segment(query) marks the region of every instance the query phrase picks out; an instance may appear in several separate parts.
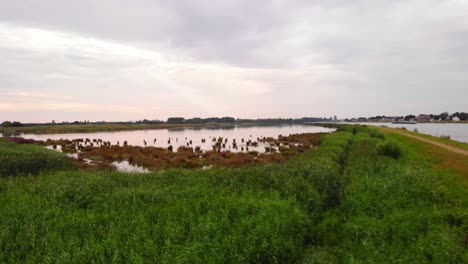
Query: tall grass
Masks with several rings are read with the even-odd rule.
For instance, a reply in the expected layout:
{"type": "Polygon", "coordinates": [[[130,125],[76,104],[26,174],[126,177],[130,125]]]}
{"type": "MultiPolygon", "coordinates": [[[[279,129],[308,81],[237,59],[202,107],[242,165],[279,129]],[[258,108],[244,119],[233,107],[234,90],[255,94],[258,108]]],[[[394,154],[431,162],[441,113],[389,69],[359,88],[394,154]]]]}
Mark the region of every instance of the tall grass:
{"type": "Polygon", "coordinates": [[[350,133],[337,133],[324,139],[320,148],[309,151],[301,157],[282,164],[273,164],[235,169],[213,169],[208,171],[175,169],[144,175],[132,175],[104,172],[93,173],[78,171],[47,172],[38,176],[12,177],[1,181],[0,194],[0,231],[0,262],[40,263],[49,261],[69,263],[111,262],[130,263],[140,262],[167,263],[290,263],[300,258],[306,245],[313,239],[310,229],[319,218],[321,212],[337,203],[335,193],[340,189],[341,173],[340,162],[350,138],[350,133]]]}
{"type": "MultiPolygon", "coordinates": [[[[322,137],[320,146],[281,164],[205,170],[171,169],[143,175],[112,172],[90,172],[60,169],[62,165],[49,167],[56,170],[27,170],[39,171],[39,175],[19,176],[0,179],[0,263],[183,263],[466,263],[467,255],[463,240],[468,231],[466,208],[454,197],[424,156],[399,142],[400,154],[398,159],[379,154],[379,147],[392,142],[374,134],[367,126],[345,126],[338,132],[322,137]]],[[[4,153],[14,153],[18,145],[8,148],[0,145],[4,153]]]]}
{"type": "Polygon", "coordinates": [[[376,149],[379,154],[391,157],[394,159],[396,159],[400,158],[403,152],[401,147],[398,142],[391,140],[386,140],[382,142],[381,142],[376,145],[376,149]]]}
{"type": "Polygon", "coordinates": [[[63,157],[63,155],[36,145],[22,144],[13,143],[0,138],[0,177],[12,176],[26,174],[36,174],[43,170],[64,169],[71,164],[63,157]]]}
{"type": "Polygon", "coordinates": [[[436,172],[421,154],[402,149],[406,153],[397,160],[380,155],[375,155],[377,146],[383,144],[380,140],[362,135],[360,139],[353,140],[344,172],[347,185],[344,190],[344,196],[339,207],[324,213],[323,221],[314,227],[313,231],[317,236],[317,244],[311,247],[304,259],[304,263],[466,263],[467,253],[463,240],[468,230],[467,225],[468,216],[466,209],[450,195],[450,191],[443,183],[436,172]]]}

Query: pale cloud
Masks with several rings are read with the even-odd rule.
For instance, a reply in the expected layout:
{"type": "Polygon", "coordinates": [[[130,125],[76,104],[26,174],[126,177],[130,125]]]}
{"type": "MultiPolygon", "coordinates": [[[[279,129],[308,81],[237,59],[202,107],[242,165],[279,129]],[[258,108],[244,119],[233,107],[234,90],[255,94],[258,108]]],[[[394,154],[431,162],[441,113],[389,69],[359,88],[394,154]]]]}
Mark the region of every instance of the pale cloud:
{"type": "Polygon", "coordinates": [[[191,116],[284,117],[299,116],[355,116],[452,111],[466,111],[468,73],[468,0],[425,0],[291,1],[234,1],[142,0],[130,1],[118,0],[84,1],[52,0],[32,0],[28,1],[5,1],[0,4],[0,119],[20,119],[24,121],[47,121],[61,119],[119,120],[123,119],[164,118],[174,115],[191,116]]]}
{"type": "Polygon", "coordinates": [[[0,103],[0,110],[7,111],[36,111],[49,110],[66,111],[89,112],[93,113],[100,112],[107,112],[111,113],[122,112],[136,114],[143,114],[149,110],[153,111],[157,111],[162,110],[156,107],[150,107],[150,109],[143,109],[139,107],[129,107],[112,105],[94,104],[68,103],[27,103],[19,102],[21,103],[14,102],[16,103],[0,103]]]}
{"type": "MultiPolygon", "coordinates": [[[[6,50],[7,56],[3,63],[6,67],[9,54],[15,60],[15,56],[26,56],[29,67],[37,65],[27,76],[32,79],[19,79],[24,74],[19,68],[11,70],[11,75],[16,75],[15,87],[11,88],[7,86],[0,88],[10,92],[2,100],[8,100],[9,104],[2,104],[2,110],[35,110],[64,110],[62,109],[81,111],[95,110],[97,114],[103,111],[119,113],[120,112],[140,114],[150,113],[154,115],[156,110],[165,110],[178,109],[183,106],[192,105],[200,107],[209,115],[210,109],[206,106],[219,99],[213,95],[228,96],[229,101],[241,100],[243,96],[263,94],[269,92],[268,84],[253,80],[255,74],[248,70],[232,66],[195,62],[189,58],[178,58],[174,55],[161,53],[105,40],[96,39],[74,34],[0,24],[0,38],[5,37],[0,44],[0,49],[6,50]],[[85,103],[75,104],[76,100],[122,104],[128,104],[128,101],[136,100],[132,107],[103,107],[90,106],[85,103]],[[40,100],[43,104],[19,104],[25,100],[40,100]],[[154,103],[159,106],[154,108],[154,103]]],[[[160,117],[165,118],[167,114],[160,117]]]]}

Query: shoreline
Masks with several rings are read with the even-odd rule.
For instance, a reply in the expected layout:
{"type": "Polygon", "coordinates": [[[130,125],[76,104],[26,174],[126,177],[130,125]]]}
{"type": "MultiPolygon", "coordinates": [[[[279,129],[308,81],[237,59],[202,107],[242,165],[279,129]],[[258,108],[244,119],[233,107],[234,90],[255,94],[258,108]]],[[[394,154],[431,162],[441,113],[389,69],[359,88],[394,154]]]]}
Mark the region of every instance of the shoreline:
{"type": "Polygon", "coordinates": [[[58,134],[81,133],[112,132],[125,131],[147,130],[168,129],[184,129],[191,128],[195,129],[214,128],[246,127],[264,126],[303,125],[314,125],[311,123],[206,123],[204,124],[100,124],[66,125],[40,126],[10,127],[4,128],[0,127],[0,131],[3,135],[8,134],[13,136],[23,134],[58,134]]]}

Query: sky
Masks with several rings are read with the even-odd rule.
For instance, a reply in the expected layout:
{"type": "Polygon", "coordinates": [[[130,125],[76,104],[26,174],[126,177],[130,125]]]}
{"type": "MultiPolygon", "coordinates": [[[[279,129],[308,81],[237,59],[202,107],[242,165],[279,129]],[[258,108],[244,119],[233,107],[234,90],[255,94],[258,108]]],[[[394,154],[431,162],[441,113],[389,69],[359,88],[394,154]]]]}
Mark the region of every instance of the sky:
{"type": "Polygon", "coordinates": [[[196,117],[229,116],[248,118],[321,116],[328,117],[336,115],[340,118],[381,115],[398,115],[463,111],[468,113],[468,0],[326,0],[277,0],[273,1],[149,0],[0,0],[0,120],[15,120],[23,122],[38,122],[86,120],[122,121],[148,119],[165,119],[171,116],[196,117]]]}

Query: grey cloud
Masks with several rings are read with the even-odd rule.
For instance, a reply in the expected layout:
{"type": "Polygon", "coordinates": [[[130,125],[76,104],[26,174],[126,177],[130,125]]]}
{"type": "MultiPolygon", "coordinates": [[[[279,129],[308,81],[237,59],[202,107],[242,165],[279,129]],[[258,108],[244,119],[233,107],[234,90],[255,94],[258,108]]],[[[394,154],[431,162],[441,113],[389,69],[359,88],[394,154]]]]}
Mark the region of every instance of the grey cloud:
{"type": "MultiPolygon", "coordinates": [[[[122,0],[80,1],[50,0],[31,0],[27,1],[3,1],[0,5],[0,22],[81,34],[87,36],[130,44],[142,48],[191,57],[195,62],[266,71],[248,77],[266,84],[272,89],[265,97],[264,107],[270,109],[272,114],[303,112],[312,112],[332,106],[340,115],[389,114],[402,114],[406,111],[467,111],[464,98],[468,98],[468,49],[468,2],[459,0],[422,0],[402,1],[367,0],[353,1],[342,0],[328,1],[253,1],[243,0],[231,1],[149,0],[127,1],[122,0]],[[277,107],[287,98],[286,109],[277,107]],[[373,101],[367,105],[360,103],[363,99],[373,101]],[[446,104],[435,104],[442,97],[446,104]]],[[[28,61],[39,61],[38,54],[22,54],[2,49],[3,66],[8,68],[0,74],[1,84],[14,90],[26,85],[57,88],[67,82],[51,82],[44,78],[44,73],[60,72],[60,65],[67,65],[67,72],[74,78],[84,75],[90,78],[102,73],[89,70],[98,67],[106,67],[109,74],[122,71],[122,65],[114,62],[93,61],[81,54],[66,54],[67,58],[58,58],[41,67],[28,61]],[[22,69],[28,70],[21,82],[17,81],[22,69]]],[[[167,91],[161,86],[158,91],[167,91]]]]}

